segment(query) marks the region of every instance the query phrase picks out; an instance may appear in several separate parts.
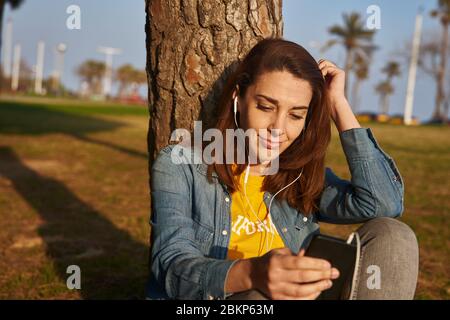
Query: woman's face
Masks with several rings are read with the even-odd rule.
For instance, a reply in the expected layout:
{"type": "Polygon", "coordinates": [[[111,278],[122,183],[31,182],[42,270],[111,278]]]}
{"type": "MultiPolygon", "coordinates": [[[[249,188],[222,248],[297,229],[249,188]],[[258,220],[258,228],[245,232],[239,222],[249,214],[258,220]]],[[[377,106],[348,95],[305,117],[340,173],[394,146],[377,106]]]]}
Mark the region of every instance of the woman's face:
{"type": "Polygon", "coordinates": [[[240,114],[239,122],[242,129],[246,130],[251,128],[255,129],[257,137],[250,140],[250,147],[258,156],[258,162],[265,162],[276,157],[289,147],[289,146],[300,134],[304,127],[308,108],[311,101],[313,93],[309,83],[305,80],[299,78],[286,71],[275,71],[262,74],[252,85],[248,87],[244,98],[238,98],[238,110],[240,114]]]}

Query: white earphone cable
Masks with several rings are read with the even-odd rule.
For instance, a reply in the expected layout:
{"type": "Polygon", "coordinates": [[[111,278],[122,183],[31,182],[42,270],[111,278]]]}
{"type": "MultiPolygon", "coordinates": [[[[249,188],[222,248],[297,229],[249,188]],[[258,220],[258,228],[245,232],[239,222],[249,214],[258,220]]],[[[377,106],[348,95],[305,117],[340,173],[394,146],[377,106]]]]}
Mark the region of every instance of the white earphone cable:
{"type": "Polygon", "coordinates": [[[359,235],[357,232],[353,232],[349,237],[347,241],[347,244],[351,244],[353,240],[353,238],[356,238],[356,243],[357,249],[356,254],[356,258],[354,270],[352,280],[350,293],[349,300],[353,300],[353,297],[356,285],[357,273],[359,269],[360,252],[361,248],[361,243],[359,235]]]}
{"type": "MultiPolygon", "coordinates": [[[[247,185],[250,168],[250,165],[248,165],[246,169],[246,171],[244,179],[244,196],[248,204],[251,211],[256,218],[258,220],[262,228],[264,225],[264,223],[260,220],[258,215],[255,212],[248,198],[246,190],[246,185],[247,185]]],[[[268,236],[265,237],[266,247],[266,251],[268,251],[270,247],[268,245],[268,236]]],[[[270,226],[269,227],[270,229],[270,226]]]]}
{"type": "Polygon", "coordinates": [[[234,99],[234,119],[236,127],[239,128],[237,121],[237,95],[234,99]]]}
{"type": "MultiPolygon", "coordinates": [[[[272,197],[269,203],[268,212],[269,210],[269,216],[271,216],[271,211],[270,211],[272,203],[276,196],[278,194],[285,189],[290,186],[294,183],[301,177],[303,172],[303,167],[299,175],[290,183],[275,193],[272,197]]],[[[270,244],[269,248],[272,246],[274,237],[274,233],[272,233],[271,243],[270,244]]]]}

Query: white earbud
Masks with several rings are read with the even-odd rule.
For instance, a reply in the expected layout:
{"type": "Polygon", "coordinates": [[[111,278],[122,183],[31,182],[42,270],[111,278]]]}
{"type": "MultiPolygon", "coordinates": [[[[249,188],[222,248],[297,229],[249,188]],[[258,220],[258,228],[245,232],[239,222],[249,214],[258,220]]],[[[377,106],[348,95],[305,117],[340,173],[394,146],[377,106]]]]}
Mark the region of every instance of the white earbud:
{"type": "Polygon", "coordinates": [[[239,128],[238,124],[237,123],[237,95],[234,99],[234,120],[237,128],[239,128]]]}

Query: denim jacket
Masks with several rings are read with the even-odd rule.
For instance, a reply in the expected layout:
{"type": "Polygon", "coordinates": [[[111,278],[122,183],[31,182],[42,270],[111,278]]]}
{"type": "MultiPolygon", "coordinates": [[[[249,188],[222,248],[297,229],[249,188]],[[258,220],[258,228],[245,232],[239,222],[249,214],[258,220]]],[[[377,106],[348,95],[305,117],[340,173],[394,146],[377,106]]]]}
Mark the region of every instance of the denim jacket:
{"type": "MultiPolygon", "coordinates": [[[[151,191],[152,213],[150,221],[151,225],[151,248],[150,277],[147,286],[147,298],[152,299],[223,299],[227,297],[224,287],[228,271],[237,260],[227,260],[227,250],[231,234],[230,228],[231,222],[231,196],[226,186],[219,181],[217,175],[213,172],[213,183],[207,182],[207,164],[175,164],[170,155],[175,145],[168,145],[161,150],[152,167],[151,178],[151,191]]],[[[377,217],[397,217],[402,214],[404,189],[403,181],[393,160],[380,148],[369,128],[355,128],[340,133],[340,140],[347,160],[351,175],[351,181],[340,179],[327,167],[325,174],[325,185],[319,203],[319,209],[315,214],[307,216],[287,204],[286,200],[280,201],[275,198],[271,207],[272,220],[285,245],[294,253],[307,246],[312,236],[319,231],[319,221],[341,224],[359,223],[377,217]]],[[[267,207],[272,196],[267,190],[264,194],[264,201],[267,207]]]]}

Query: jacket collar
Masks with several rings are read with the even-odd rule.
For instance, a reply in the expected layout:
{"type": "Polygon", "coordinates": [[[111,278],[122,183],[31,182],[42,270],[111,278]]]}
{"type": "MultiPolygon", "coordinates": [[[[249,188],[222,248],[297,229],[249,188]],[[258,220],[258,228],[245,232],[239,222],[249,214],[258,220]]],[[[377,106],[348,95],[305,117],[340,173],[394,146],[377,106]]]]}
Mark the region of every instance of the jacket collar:
{"type": "MultiPolygon", "coordinates": [[[[208,165],[202,162],[202,163],[196,165],[197,167],[197,171],[206,176],[207,174],[208,165]]],[[[218,178],[218,176],[216,172],[214,171],[212,171],[212,176],[216,178],[218,178]]]]}

